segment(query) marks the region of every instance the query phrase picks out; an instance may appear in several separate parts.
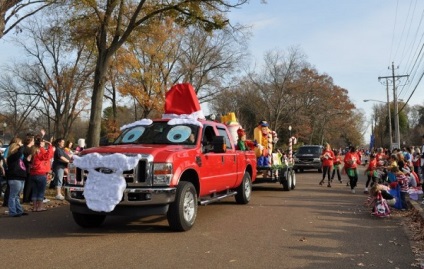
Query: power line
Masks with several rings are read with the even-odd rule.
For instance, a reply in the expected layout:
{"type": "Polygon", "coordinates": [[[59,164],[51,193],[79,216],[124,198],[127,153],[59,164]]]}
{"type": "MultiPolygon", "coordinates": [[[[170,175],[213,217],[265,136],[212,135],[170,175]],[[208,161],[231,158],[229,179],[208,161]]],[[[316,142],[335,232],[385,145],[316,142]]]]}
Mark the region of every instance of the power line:
{"type": "Polygon", "coordinates": [[[394,64],[392,61],[392,76],[380,77],[378,78],[379,80],[383,78],[387,79],[391,78],[392,79],[393,87],[393,95],[395,114],[395,140],[397,144],[397,147],[400,148],[400,137],[399,120],[398,103],[397,101],[396,84],[395,82],[397,78],[408,77],[410,76],[408,75],[395,75],[395,71],[394,64]]]}

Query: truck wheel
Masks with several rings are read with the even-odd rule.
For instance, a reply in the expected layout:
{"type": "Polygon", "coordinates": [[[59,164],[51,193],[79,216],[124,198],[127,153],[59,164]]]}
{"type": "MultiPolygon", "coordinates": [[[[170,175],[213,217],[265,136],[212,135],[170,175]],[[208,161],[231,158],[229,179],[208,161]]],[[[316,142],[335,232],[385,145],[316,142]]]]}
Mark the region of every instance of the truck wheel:
{"type": "Polygon", "coordinates": [[[240,185],[237,189],[237,193],[235,196],[236,203],[241,204],[245,204],[249,203],[251,196],[252,191],[252,187],[251,178],[249,173],[245,172],[242,181],[240,185]]]}
{"type": "Polygon", "coordinates": [[[290,171],[292,178],[292,184],[291,189],[294,190],[296,186],[296,174],[294,170],[292,170],[290,171]]]}
{"type": "Polygon", "coordinates": [[[184,181],[180,181],[177,188],[176,197],[175,201],[171,204],[170,204],[167,215],[168,222],[172,230],[179,231],[186,231],[192,228],[194,224],[197,214],[198,201],[197,200],[197,193],[195,188],[191,182],[184,181]]]}
{"type": "Polygon", "coordinates": [[[284,191],[290,191],[292,188],[292,175],[289,169],[288,171],[287,169],[286,174],[286,178],[283,182],[283,187],[284,191]]]}
{"type": "Polygon", "coordinates": [[[106,215],[101,215],[91,214],[93,215],[87,214],[82,214],[73,212],[72,214],[75,222],[80,226],[84,228],[92,228],[99,227],[104,221],[106,217],[106,215]]]}

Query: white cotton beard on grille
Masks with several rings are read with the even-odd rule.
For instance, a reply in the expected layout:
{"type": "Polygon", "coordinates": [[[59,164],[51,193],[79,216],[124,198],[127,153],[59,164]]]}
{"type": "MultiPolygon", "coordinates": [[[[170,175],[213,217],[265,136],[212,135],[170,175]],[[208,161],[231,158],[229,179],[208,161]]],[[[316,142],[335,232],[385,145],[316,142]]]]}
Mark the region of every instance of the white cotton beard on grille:
{"type": "Polygon", "coordinates": [[[88,170],[88,177],[84,189],[84,195],[88,208],[97,212],[111,212],[121,200],[126,187],[126,183],[123,175],[123,171],[129,170],[133,169],[141,158],[141,156],[129,157],[123,154],[117,153],[109,155],[103,156],[97,153],[93,153],[82,156],[74,156],[73,164],[81,169],[88,170]],[[96,168],[105,168],[110,169],[114,173],[106,174],[95,171],[96,168]]]}

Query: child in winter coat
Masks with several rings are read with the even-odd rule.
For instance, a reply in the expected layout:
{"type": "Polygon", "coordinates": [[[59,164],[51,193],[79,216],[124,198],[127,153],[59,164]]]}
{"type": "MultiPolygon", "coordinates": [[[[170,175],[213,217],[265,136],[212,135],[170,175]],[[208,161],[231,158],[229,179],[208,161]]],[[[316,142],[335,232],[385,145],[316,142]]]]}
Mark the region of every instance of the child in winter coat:
{"type": "Polygon", "coordinates": [[[406,196],[408,192],[409,188],[409,181],[407,177],[404,173],[400,171],[398,167],[393,167],[391,170],[391,172],[395,174],[396,178],[396,182],[400,188],[400,197],[402,205],[402,210],[408,210],[408,205],[406,201],[406,196]]]}

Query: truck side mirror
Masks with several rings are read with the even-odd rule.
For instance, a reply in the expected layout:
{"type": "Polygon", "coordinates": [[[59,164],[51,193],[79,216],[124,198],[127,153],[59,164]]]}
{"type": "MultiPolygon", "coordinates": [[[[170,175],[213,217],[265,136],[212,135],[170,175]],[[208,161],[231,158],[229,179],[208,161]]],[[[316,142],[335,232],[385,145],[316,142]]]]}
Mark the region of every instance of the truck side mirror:
{"type": "Polygon", "coordinates": [[[216,153],[225,153],[226,151],[226,145],[225,141],[224,136],[215,136],[212,141],[213,152],[216,153]]]}

